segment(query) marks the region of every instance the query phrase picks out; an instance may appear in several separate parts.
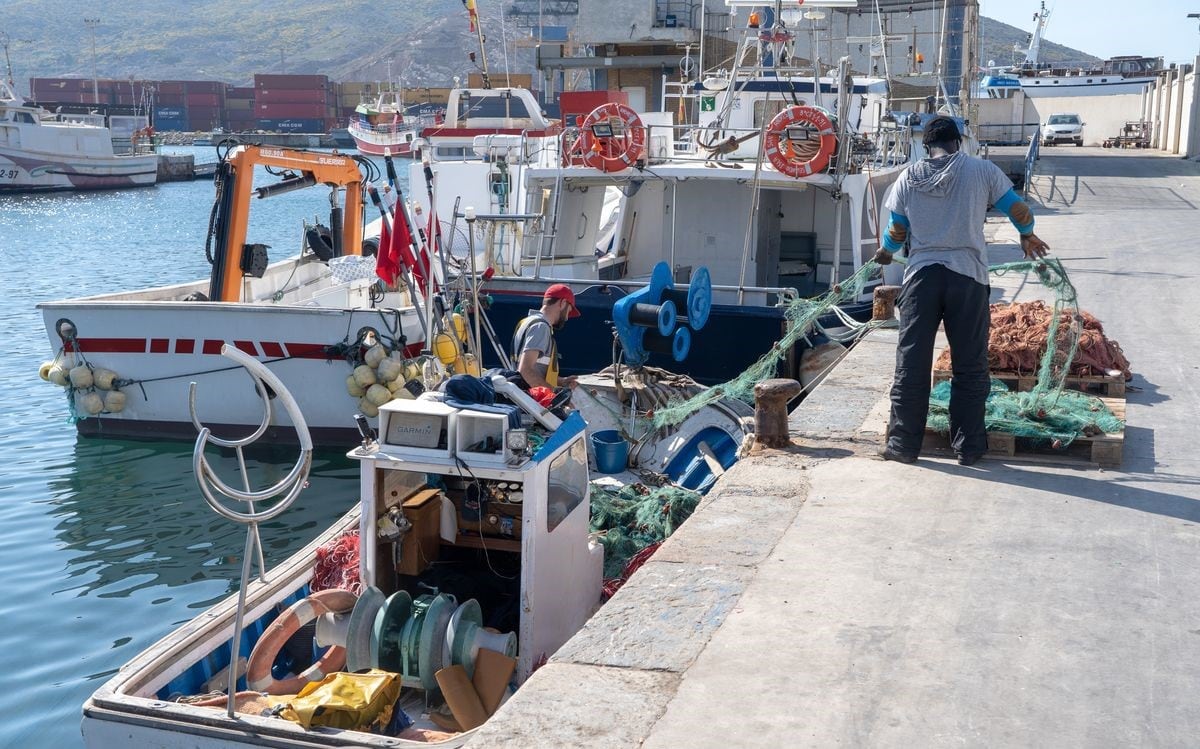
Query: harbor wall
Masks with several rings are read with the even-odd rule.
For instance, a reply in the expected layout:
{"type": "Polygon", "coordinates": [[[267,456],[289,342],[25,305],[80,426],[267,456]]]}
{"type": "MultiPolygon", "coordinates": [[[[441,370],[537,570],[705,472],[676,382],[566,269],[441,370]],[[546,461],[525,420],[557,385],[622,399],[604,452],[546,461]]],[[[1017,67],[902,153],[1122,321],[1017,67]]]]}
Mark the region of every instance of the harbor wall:
{"type": "Polygon", "coordinates": [[[1178,69],[1165,73],[1161,79],[1150,87],[1143,99],[1143,118],[1153,123],[1151,147],[1158,150],[1191,158],[1200,158],[1200,98],[1197,91],[1199,81],[1195,71],[1200,62],[1199,56],[1190,70],[1178,69]]]}

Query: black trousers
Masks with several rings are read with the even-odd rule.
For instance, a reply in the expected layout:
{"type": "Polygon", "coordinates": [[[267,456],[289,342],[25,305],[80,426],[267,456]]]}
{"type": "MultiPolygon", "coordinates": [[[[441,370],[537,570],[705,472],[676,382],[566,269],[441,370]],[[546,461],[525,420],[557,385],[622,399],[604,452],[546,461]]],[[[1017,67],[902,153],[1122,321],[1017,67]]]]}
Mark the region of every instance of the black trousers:
{"type": "Polygon", "coordinates": [[[986,453],[987,443],[984,420],[986,400],[990,389],[987,358],[990,317],[989,304],[990,288],[936,263],[920,269],[904,285],[898,301],[900,324],[895,373],[892,387],[888,445],[892,451],[906,455],[917,455],[921,450],[928,410],[935,339],[939,323],[943,323],[952,353],[953,375],[949,411],[950,435],[953,448],[960,455],[972,456],[986,453]]]}

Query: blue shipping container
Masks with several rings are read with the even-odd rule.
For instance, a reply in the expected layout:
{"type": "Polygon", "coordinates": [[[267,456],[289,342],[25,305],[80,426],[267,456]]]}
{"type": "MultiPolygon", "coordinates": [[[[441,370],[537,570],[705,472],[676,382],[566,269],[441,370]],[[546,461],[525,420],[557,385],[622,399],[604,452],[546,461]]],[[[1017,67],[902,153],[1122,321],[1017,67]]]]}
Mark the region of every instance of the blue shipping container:
{"type": "Polygon", "coordinates": [[[155,118],[153,125],[156,130],[161,131],[191,131],[185,118],[155,118]]]}
{"type": "Polygon", "coordinates": [[[325,123],[323,119],[285,118],[283,119],[261,119],[257,120],[259,129],[269,131],[305,133],[326,133],[325,123]]]}
{"type": "Polygon", "coordinates": [[[183,119],[185,115],[185,110],[181,107],[159,107],[155,109],[155,117],[165,119],[183,119]]]}

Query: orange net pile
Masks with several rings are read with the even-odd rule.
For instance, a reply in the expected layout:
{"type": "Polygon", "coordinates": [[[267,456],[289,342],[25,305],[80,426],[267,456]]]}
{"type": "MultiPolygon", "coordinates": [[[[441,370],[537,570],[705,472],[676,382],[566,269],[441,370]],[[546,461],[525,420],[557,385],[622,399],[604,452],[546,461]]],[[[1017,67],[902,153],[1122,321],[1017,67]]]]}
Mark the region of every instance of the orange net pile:
{"type": "MultiPolygon", "coordinates": [[[[1036,374],[1047,349],[1047,332],[1054,313],[1052,308],[1041,301],[1033,301],[1009,304],[991,304],[991,324],[989,340],[989,370],[996,372],[1015,372],[1019,374],[1036,374]]],[[[1112,371],[1120,371],[1126,381],[1132,378],[1129,363],[1117,342],[1107,338],[1099,320],[1086,311],[1081,311],[1080,341],[1068,374],[1079,376],[1105,375],[1112,371]]],[[[1060,336],[1068,331],[1075,309],[1065,309],[1060,314],[1060,336]]],[[[941,355],[935,367],[940,370],[951,370],[951,353],[948,348],[941,355]]]]}

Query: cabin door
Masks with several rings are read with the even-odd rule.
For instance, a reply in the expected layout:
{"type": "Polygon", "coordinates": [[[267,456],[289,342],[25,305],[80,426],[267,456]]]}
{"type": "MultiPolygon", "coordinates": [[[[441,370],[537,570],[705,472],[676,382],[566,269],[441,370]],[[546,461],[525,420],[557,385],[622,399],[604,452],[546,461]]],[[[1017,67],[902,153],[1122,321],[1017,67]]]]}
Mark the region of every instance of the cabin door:
{"type": "Polygon", "coordinates": [[[602,548],[589,544],[588,462],[583,419],[574,413],[550,438],[534,459],[536,463],[531,485],[526,483],[523,523],[522,608],[518,678],[523,680],[581,628],[599,603],[602,566],[602,548]]]}

